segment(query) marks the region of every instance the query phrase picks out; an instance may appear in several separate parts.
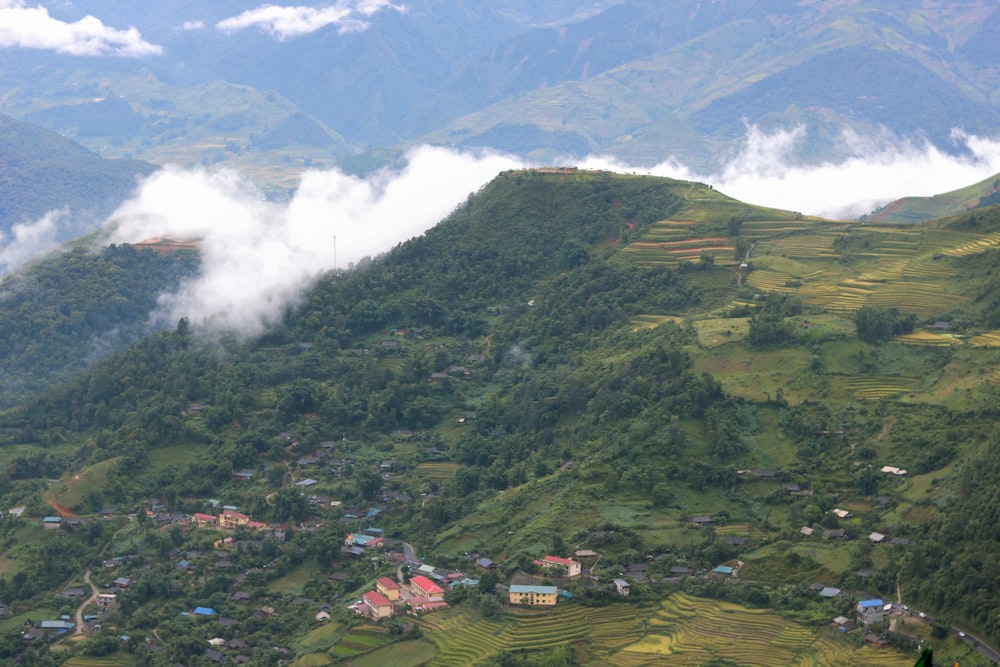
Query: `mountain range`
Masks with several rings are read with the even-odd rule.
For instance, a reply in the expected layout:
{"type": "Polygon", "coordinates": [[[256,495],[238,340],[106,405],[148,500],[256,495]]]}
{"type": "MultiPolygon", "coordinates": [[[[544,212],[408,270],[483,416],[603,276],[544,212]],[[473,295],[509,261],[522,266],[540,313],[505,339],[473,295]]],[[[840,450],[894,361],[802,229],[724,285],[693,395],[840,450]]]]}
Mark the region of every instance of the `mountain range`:
{"type": "Polygon", "coordinates": [[[384,163],[400,145],[427,142],[498,148],[543,162],[606,153],[630,164],[653,165],[672,156],[705,171],[731,153],[750,123],[766,129],[808,126],[810,136],[799,148],[800,158],[829,158],[845,153],[844,128],[866,135],[888,131],[903,137],[922,137],[950,151],[960,151],[950,132],[989,133],[998,125],[995,35],[1000,17],[992,3],[833,2],[817,0],[780,7],[756,1],[556,3],[537,9],[523,3],[450,1],[372,5],[380,8],[348,28],[335,24],[311,31],[281,33],[261,22],[242,28],[223,27],[246,8],[245,3],[170,3],[170,7],[140,9],[127,3],[79,2],[52,12],[67,22],[91,12],[113,26],[134,26],[162,53],[138,58],[75,58],[27,49],[10,51],[0,74],[5,112],[59,131],[109,156],[129,155],[157,162],[227,162],[248,167],[259,154],[276,163],[344,164],[359,170],[384,163]]]}

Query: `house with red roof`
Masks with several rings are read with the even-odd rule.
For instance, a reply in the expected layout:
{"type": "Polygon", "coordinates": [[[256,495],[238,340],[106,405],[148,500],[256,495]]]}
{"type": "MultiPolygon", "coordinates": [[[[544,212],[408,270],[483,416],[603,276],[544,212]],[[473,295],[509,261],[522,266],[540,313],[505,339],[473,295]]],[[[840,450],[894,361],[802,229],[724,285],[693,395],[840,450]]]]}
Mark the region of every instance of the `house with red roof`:
{"type": "Polygon", "coordinates": [[[376,580],[376,589],[388,599],[391,601],[395,601],[400,600],[402,588],[396,581],[388,577],[382,577],[376,580]]]}
{"type": "Polygon", "coordinates": [[[364,603],[367,607],[372,618],[377,620],[383,618],[388,618],[393,616],[393,606],[391,601],[384,595],[377,591],[369,591],[363,594],[362,599],[364,603]]]}
{"type": "Polygon", "coordinates": [[[534,564],[546,570],[557,570],[561,573],[566,573],[562,576],[574,577],[580,575],[582,570],[581,562],[571,559],[548,555],[543,560],[535,560],[534,564]]]}
{"type": "Polygon", "coordinates": [[[201,528],[218,525],[218,518],[214,515],[200,513],[196,513],[192,516],[192,520],[201,528]]]}
{"type": "Polygon", "coordinates": [[[222,528],[230,529],[234,529],[239,526],[247,524],[250,520],[249,516],[234,510],[230,510],[226,509],[219,517],[219,523],[222,528]]]}
{"type": "Polygon", "coordinates": [[[420,597],[442,597],[444,594],[444,590],[430,579],[425,576],[420,575],[411,578],[410,584],[413,595],[420,597]]]}

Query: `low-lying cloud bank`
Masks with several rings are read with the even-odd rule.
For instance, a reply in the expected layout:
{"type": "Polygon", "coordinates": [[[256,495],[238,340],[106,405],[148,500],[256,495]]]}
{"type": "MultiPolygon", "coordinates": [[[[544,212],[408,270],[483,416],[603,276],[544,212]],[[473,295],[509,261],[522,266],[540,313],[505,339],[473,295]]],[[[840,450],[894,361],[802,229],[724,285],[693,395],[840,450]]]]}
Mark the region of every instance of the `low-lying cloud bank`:
{"type": "Polygon", "coordinates": [[[599,157],[586,159],[580,166],[643,173],[708,183],[725,194],[750,203],[837,219],[856,219],[880,206],[905,196],[929,196],[965,187],[1000,172],[1000,140],[969,135],[957,130],[953,131],[956,153],[947,153],[928,142],[903,139],[889,134],[877,138],[865,137],[846,131],[842,135],[844,150],[852,156],[839,162],[804,164],[794,156],[797,147],[806,137],[805,127],[767,134],[752,126],[749,130],[744,148],[715,174],[700,174],[671,158],[651,169],[636,168],[599,157]]]}
{"type": "Polygon", "coordinates": [[[384,170],[364,180],[335,171],[306,171],[292,200],[285,205],[264,201],[254,187],[235,172],[167,168],[149,177],[132,200],[125,203],[111,218],[116,228],[111,241],[133,243],[157,237],[199,239],[203,260],[203,273],[174,294],[162,296],[156,317],[170,324],[185,316],[196,325],[248,335],[258,334],[280,319],[283,313],[320,274],[386,251],[401,242],[419,235],[441,220],[470,194],[503,170],[521,166],[514,158],[492,154],[464,154],[440,148],[421,148],[410,155],[406,166],[398,171],[384,170]]]}
{"type": "Polygon", "coordinates": [[[30,260],[55,248],[59,225],[68,215],[68,209],[49,211],[40,219],[32,223],[18,224],[13,226],[9,234],[0,231],[0,278],[30,260]]]}
{"type": "Polygon", "coordinates": [[[0,0],[0,49],[13,47],[50,50],[73,56],[92,56],[113,55],[137,57],[163,54],[162,47],[145,41],[135,27],[122,30],[106,26],[100,19],[89,15],[77,21],[70,23],[52,17],[44,6],[29,7],[23,0],[0,0]]]}

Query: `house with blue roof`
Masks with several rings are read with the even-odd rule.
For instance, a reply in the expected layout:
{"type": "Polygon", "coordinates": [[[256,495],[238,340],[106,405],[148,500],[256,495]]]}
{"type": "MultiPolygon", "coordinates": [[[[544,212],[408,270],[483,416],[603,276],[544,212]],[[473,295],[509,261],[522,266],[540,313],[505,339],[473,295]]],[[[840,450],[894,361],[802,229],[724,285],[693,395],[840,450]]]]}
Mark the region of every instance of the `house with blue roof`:
{"type": "Polygon", "coordinates": [[[885,611],[885,603],[880,599],[860,600],[857,606],[858,622],[866,626],[880,622],[884,619],[885,611]]]}

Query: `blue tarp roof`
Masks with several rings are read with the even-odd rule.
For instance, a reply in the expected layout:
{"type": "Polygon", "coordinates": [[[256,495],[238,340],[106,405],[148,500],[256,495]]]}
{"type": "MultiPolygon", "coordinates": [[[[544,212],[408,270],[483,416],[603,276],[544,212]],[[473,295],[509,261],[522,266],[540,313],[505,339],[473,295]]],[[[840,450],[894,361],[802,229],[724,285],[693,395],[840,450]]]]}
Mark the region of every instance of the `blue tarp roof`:
{"type": "Polygon", "coordinates": [[[193,611],[194,614],[199,615],[214,615],[214,609],[205,607],[196,607],[193,611]]]}

